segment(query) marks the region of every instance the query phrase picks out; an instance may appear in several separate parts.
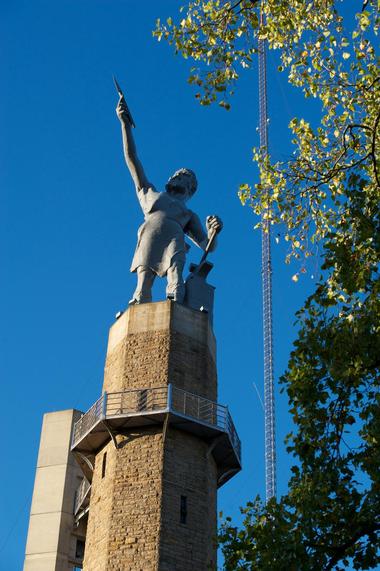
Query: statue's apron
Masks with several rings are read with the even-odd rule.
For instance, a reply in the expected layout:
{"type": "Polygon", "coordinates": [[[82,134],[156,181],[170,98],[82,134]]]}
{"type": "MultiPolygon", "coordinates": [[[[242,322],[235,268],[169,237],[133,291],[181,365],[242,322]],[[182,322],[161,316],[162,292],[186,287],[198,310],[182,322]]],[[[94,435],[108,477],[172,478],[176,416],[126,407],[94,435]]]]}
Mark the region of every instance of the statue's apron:
{"type": "Polygon", "coordinates": [[[137,194],[144,214],[145,220],[138,230],[138,240],[130,271],[135,272],[139,266],[150,267],[158,276],[164,276],[171,265],[176,261],[185,263],[185,256],[188,248],[184,238],[184,229],[194,214],[181,201],[171,197],[167,192],[158,192],[152,187],[138,190],[137,194]]]}

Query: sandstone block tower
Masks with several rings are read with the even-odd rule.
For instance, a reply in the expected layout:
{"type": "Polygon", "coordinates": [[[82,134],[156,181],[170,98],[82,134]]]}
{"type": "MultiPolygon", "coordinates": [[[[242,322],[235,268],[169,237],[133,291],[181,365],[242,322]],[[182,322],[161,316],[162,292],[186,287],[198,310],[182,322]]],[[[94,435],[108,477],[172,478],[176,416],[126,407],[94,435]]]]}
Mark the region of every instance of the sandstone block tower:
{"type": "MultiPolygon", "coordinates": [[[[110,328],[102,395],[89,410],[78,419],[73,415],[71,443],[71,456],[76,458],[84,476],[77,491],[72,524],[79,527],[83,536],[84,559],[70,566],[70,560],[43,569],[65,570],[80,567],[87,571],[205,571],[216,568],[216,490],[241,469],[240,442],[227,408],[217,403],[217,385],[215,340],[208,314],[170,301],[131,306],[110,328]]],[[[35,569],[27,564],[28,555],[24,570],[35,569]]]]}

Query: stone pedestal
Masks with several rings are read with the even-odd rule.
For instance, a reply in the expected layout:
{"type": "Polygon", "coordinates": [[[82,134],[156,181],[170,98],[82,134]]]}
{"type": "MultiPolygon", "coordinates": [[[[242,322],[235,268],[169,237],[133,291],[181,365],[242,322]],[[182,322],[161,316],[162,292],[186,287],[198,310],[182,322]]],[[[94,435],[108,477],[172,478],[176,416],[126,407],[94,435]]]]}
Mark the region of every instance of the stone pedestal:
{"type": "Polygon", "coordinates": [[[170,382],[179,388],[189,391],[212,400],[217,400],[216,371],[216,355],[215,338],[207,314],[183,306],[174,302],[166,301],[132,306],[116,321],[110,330],[106,360],[103,390],[108,392],[121,391],[125,389],[158,387],[166,385],[170,382]]]}
{"type": "MultiPolygon", "coordinates": [[[[164,421],[152,426],[128,427],[128,421],[102,449],[96,451],[83,570],[88,571],[205,571],[216,567],[216,506],[217,470],[209,441],[164,421]]],[[[165,386],[170,383],[176,387],[214,401],[217,395],[215,356],[215,341],[207,315],[172,302],[167,301],[130,307],[111,328],[107,353],[103,390],[109,392],[165,386]]]]}

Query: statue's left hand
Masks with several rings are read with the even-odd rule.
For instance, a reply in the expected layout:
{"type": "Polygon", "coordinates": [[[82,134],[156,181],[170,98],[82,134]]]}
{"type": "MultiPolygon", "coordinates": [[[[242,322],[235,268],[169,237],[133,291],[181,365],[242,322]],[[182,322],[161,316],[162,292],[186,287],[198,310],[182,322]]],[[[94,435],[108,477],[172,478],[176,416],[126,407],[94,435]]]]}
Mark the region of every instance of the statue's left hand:
{"type": "Polygon", "coordinates": [[[211,215],[207,217],[206,222],[206,226],[208,234],[209,237],[214,232],[218,233],[222,230],[223,226],[223,224],[221,220],[218,216],[215,215],[211,215]]]}

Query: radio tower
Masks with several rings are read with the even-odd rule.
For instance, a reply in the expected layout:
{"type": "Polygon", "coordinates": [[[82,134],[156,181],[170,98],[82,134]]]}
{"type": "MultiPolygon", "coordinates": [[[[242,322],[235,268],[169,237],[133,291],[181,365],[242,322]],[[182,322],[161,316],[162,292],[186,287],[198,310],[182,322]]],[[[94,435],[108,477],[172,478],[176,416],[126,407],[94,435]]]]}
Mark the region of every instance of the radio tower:
{"type": "MultiPolygon", "coordinates": [[[[273,335],[272,312],[272,278],[271,255],[271,223],[270,209],[269,204],[261,215],[262,229],[262,280],[263,302],[263,338],[264,360],[264,404],[265,426],[265,467],[266,499],[267,503],[271,498],[276,496],[276,460],[275,437],[275,408],[273,362],[273,335]]],[[[259,125],[260,145],[264,160],[268,152],[267,82],[266,73],[266,39],[258,39],[259,86],[259,125]]],[[[264,17],[261,9],[260,25],[264,24],[264,17]]]]}

